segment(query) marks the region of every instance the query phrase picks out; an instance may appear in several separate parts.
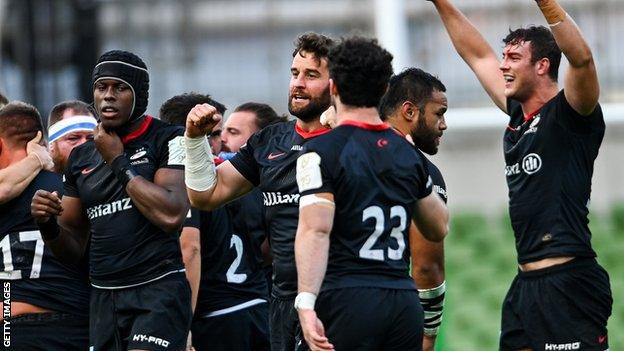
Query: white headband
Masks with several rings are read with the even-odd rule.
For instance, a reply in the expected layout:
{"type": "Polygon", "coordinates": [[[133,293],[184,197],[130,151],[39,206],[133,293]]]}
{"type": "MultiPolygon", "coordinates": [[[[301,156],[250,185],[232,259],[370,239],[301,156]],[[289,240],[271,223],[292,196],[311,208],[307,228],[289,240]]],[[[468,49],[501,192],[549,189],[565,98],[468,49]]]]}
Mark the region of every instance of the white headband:
{"type": "Polygon", "coordinates": [[[74,116],[60,120],[49,127],[48,133],[49,137],[49,143],[53,142],[66,135],[72,132],[79,131],[93,131],[97,124],[97,120],[91,116],[81,115],[79,116],[74,116]]]}

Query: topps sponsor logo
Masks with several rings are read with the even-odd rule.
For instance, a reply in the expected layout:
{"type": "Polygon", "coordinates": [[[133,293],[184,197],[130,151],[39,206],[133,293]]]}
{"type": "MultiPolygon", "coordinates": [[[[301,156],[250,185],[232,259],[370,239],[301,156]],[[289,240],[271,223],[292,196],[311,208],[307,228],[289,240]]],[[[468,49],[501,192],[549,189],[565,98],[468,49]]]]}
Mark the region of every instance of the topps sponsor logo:
{"type": "Polygon", "coordinates": [[[129,198],[126,198],[109,203],[93,206],[87,209],[87,215],[89,219],[92,219],[107,215],[113,214],[117,212],[128,210],[132,208],[131,199],[129,198]]]}
{"type": "Polygon", "coordinates": [[[575,343],[556,344],[550,343],[546,343],[544,349],[547,351],[551,350],[555,351],[564,350],[580,350],[580,342],[573,342],[575,343]]]}
{"type": "Polygon", "coordinates": [[[148,336],[141,334],[134,334],[132,338],[133,341],[146,342],[161,346],[165,348],[169,346],[170,342],[161,338],[153,337],[155,336],[148,336]]]}
{"type": "Polygon", "coordinates": [[[300,195],[298,194],[286,194],[282,195],[281,192],[263,192],[263,200],[264,206],[273,206],[283,204],[298,204],[300,195]]]}

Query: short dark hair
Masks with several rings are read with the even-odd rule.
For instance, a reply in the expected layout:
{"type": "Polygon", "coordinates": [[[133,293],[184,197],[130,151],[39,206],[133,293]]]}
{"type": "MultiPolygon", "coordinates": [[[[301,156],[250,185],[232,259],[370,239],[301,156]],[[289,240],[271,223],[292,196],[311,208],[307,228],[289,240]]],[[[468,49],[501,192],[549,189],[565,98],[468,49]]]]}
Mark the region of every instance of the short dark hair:
{"type": "Polygon", "coordinates": [[[174,125],[185,126],[186,118],[191,109],[197,105],[206,103],[211,105],[216,108],[218,112],[222,115],[226,112],[226,107],[221,103],[215,100],[210,95],[206,95],[192,92],[174,96],[167,100],[160,108],[159,115],[160,119],[174,125]]]}
{"type": "Polygon", "coordinates": [[[378,44],[376,39],[365,38],[356,36],[345,39],[330,51],[329,58],[329,70],[330,76],[337,88],[341,100],[344,104],[356,107],[377,107],[387,87],[388,81],[393,72],[392,65],[392,55],[378,44]]]}
{"type": "Polygon", "coordinates": [[[62,119],[64,112],[69,109],[74,110],[78,114],[89,115],[94,116],[96,115],[92,107],[86,103],[82,101],[76,100],[70,100],[68,101],[64,101],[55,105],[50,112],[48,118],[47,124],[48,128],[62,119]]]}
{"type": "Polygon", "coordinates": [[[400,73],[391,77],[387,90],[382,98],[379,106],[379,110],[382,120],[386,120],[391,115],[406,101],[414,103],[419,109],[421,113],[424,113],[424,108],[427,103],[432,97],[434,90],[442,92],[446,92],[446,88],[442,82],[436,77],[418,68],[408,68],[400,73]]]}
{"type": "Polygon", "coordinates": [[[292,54],[292,58],[293,57],[298,54],[303,56],[302,52],[305,52],[314,54],[315,58],[320,61],[320,59],[328,57],[331,48],[335,46],[335,41],[331,38],[327,36],[320,34],[312,32],[308,32],[299,36],[294,42],[295,48],[292,54]]]}
{"type": "Polygon", "coordinates": [[[278,115],[274,109],[270,106],[266,104],[262,103],[251,102],[247,102],[238,106],[233,112],[249,112],[254,113],[256,117],[255,120],[257,128],[260,130],[269,125],[281,122],[287,121],[287,115],[278,115]]]}
{"type": "Polygon", "coordinates": [[[519,28],[515,30],[509,30],[509,34],[502,40],[505,45],[517,45],[523,42],[530,42],[531,56],[531,63],[536,63],[539,59],[547,58],[550,62],[550,66],[549,75],[552,80],[556,82],[558,78],[558,74],[562,53],[556,42],[552,32],[547,28],[543,26],[531,26],[527,28],[519,28]]]}
{"type": "Polygon", "coordinates": [[[32,105],[19,101],[13,101],[6,105],[0,109],[0,136],[12,142],[16,146],[26,145],[28,141],[35,137],[38,131],[43,131],[43,124],[38,110],[32,105]]]}
{"type": "Polygon", "coordinates": [[[7,97],[1,93],[0,94],[0,108],[1,108],[5,105],[9,103],[9,101],[7,97]]]}

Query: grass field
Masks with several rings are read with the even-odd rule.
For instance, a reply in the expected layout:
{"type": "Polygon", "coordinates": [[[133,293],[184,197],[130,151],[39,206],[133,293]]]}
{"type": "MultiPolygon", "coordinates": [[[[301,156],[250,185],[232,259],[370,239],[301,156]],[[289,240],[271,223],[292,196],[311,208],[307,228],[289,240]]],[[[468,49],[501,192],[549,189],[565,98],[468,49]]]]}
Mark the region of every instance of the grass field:
{"type": "MultiPolygon", "coordinates": [[[[436,351],[473,351],[498,350],[498,339],[500,324],[500,308],[507,289],[516,273],[516,256],[513,236],[506,211],[501,211],[500,215],[488,217],[466,213],[452,213],[450,235],[445,239],[446,275],[448,289],[443,326],[436,351]]],[[[599,261],[610,274],[614,302],[612,315],[609,321],[609,329],[610,351],[624,350],[624,205],[615,207],[611,212],[592,216],[590,223],[593,235],[592,242],[599,261]]]]}

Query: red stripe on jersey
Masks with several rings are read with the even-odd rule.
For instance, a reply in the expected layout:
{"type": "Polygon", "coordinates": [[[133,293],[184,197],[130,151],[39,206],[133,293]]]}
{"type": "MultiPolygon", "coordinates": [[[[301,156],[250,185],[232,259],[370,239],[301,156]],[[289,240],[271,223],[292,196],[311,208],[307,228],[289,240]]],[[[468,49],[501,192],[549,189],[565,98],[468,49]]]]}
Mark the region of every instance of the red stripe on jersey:
{"type": "Polygon", "coordinates": [[[146,115],[142,123],[139,127],[139,128],[134,131],[133,132],[122,137],[122,143],[126,144],[127,143],[137,138],[146,132],[149,127],[151,124],[153,117],[146,115]]]}
{"type": "Polygon", "coordinates": [[[361,128],[370,130],[379,131],[385,130],[391,128],[389,124],[385,123],[377,124],[373,124],[352,120],[345,120],[340,123],[340,125],[349,125],[361,128]]]}
{"type": "Polygon", "coordinates": [[[540,108],[533,112],[525,116],[524,117],[524,121],[526,122],[531,120],[540,112],[542,107],[540,107],[540,108]]]}
{"type": "Polygon", "coordinates": [[[306,131],[301,128],[298,123],[295,123],[295,129],[296,133],[303,137],[305,139],[312,138],[326,133],[330,131],[331,129],[325,127],[309,132],[306,131]]]}

